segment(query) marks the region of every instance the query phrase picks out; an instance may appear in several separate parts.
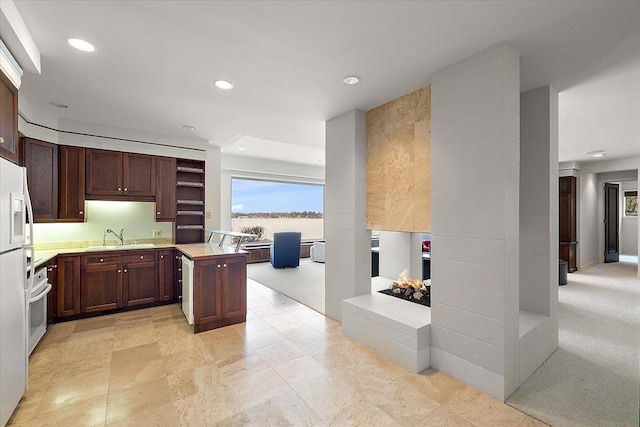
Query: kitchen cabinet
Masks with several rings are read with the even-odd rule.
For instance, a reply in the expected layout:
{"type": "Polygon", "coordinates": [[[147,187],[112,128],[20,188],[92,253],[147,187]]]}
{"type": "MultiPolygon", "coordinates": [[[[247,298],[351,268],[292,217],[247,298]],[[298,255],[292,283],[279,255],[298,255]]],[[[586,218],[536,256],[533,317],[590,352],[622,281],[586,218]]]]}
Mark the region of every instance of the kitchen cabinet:
{"type": "Polygon", "coordinates": [[[182,257],[181,253],[176,251],[174,259],[174,270],[175,278],[174,295],[177,300],[180,300],[182,297],[182,277],[183,279],[182,270],[182,257]]]}
{"type": "Polygon", "coordinates": [[[58,318],[71,316],[80,314],[80,269],[81,265],[80,260],[80,256],[75,256],[62,255],[58,256],[57,291],[57,307],[56,314],[58,318]]]}
{"type": "Polygon", "coordinates": [[[156,173],[156,156],[95,149],[86,149],[86,197],[92,199],[132,200],[153,201],[155,197],[156,173]]]}
{"type": "Polygon", "coordinates": [[[218,256],[194,261],[193,297],[194,311],[194,332],[196,333],[216,328],[246,321],[246,254],[240,252],[239,254],[218,256]]]}
{"type": "Polygon", "coordinates": [[[84,222],[85,198],[85,148],[81,147],[59,145],[58,148],[58,160],[59,164],[58,179],[59,194],[58,203],[58,221],[65,222],[84,222]]]}
{"type": "Polygon", "coordinates": [[[126,251],[126,253],[100,252],[82,256],[81,297],[81,313],[87,313],[154,303],[158,301],[158,291],[159,285],[157,255],[156,251],[126,251]]]}
{"type": "Polygon", "coordinates": [[[48,282],[53,286],[47,296],[47,324],[53,323],[57,317],[57,289],[58,263],[57,257],[50,260],[46,263],[47,274],[47,278],[48,282]]]}
{"type": "Polygon", "coordinates": [[[21,160],[20,164],[27,168],[27,178],[32,204],[34,222],[55,222],[58,216],[58,147],[54,144],[30,138],[21,138],[21,160]]]}
{"type": "Polygon", "coordinates": [[[573,272],[577,271],[577,221],[576,200],[577,196],[576,185],[576,177],[559,177],[559,258],[567,262],[569,272],[573,272]]]}
{"type": "Polygon", "coordinates": [[[176,209],[176,158],[156,157],[156,192],[155,196],[156,204],[156,221],[174,221],[176,209]]]}
{"type": "Polygon", "coordinates": [[[18,112],[18,90],[4,73],[0,70],[0,156],[17,164],[19,160],[18,112]]]}
{"type": "Polygon", "coordinates": [[[176,201],[175,240],[177,244],[192,243],[200,243],[204,242],[205,196],[205,185],[204,162],[191,160],[178,159],[176,165],[176,201]]]}
{"type": "Polygon", "coordinates": [[[175,279],[175,251],[170,249],[159,251],[159,301],[171,301],[174,299],[175,279]]]}

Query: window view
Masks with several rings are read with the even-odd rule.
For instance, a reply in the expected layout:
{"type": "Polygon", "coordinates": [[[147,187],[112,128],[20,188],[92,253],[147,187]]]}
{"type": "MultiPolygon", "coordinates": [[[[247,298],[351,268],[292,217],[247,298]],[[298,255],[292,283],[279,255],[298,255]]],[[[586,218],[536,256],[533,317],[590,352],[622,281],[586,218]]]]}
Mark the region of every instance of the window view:
{"type": "Polygon", "coordinates": [[[285,231],[297,231],[302,233],[302,239],[323,239],[323,185],[318,185],[235,178],[232,178],[231,193],[231,230],[259,235],[254,241],[267,242],[273,240],[273,233],[285,231]]]}
{"type": "Polygon", "coordinates": [[[625,216],[638,216],[638,191],[625,191],[624,194],[625,212],[625,216]]]}

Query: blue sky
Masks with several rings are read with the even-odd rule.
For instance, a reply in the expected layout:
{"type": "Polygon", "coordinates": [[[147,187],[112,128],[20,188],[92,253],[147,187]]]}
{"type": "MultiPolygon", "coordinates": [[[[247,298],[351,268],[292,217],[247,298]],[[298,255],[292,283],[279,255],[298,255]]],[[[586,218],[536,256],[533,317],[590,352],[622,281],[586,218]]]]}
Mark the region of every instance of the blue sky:
{"type": "Polygon", "coordinates": [[[323,212],[323,186],[317,185],[297,184],[267,181],[252,180],[233,178],[231,197],[232,212],[243,212],[247,213],[264,212],[293,212],[302,211],[323,212]]]}

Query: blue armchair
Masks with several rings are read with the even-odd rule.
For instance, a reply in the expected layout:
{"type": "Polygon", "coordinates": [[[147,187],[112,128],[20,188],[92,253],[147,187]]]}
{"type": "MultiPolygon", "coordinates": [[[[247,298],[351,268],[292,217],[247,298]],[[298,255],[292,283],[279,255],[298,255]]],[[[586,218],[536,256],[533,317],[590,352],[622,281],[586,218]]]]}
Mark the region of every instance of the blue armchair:
{"type": "Polygon", "coordinates": [[[274,268],[299,267],[301,239],[301,232],[280,232],[275,234],[274,232],[273,243],[270,247],[270,257],[271,263],[274,268]]]}

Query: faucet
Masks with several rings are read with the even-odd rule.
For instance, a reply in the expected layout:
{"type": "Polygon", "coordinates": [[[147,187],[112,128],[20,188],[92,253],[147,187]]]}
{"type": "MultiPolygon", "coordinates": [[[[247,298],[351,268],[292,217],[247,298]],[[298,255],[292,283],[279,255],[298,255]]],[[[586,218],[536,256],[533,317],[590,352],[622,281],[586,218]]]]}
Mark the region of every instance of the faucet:
{"type": "Polygon", "coordinates": [[[103,246],[106,246],[106,237],[107,233],[111,233],[118,239],[119,243],[119,245],[124,245],[124,241],[123,236],[124,229],[120,229],[120,234],[118,234],[111,229],[109,228],[104,232],[103,239],[103,246]]]}

